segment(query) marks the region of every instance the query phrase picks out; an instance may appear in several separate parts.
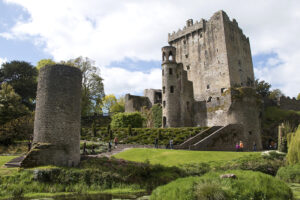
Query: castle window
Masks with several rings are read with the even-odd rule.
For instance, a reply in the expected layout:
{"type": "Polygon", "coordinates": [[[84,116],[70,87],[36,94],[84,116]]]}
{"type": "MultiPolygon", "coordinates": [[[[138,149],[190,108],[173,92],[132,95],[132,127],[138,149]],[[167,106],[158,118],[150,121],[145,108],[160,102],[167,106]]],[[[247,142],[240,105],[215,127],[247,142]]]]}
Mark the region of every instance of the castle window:
{"type": "Polygon", "coordinates": [[[164,70],[162,70],[162,76],[164,76],[164,70]]]}
{"type": "Polygon", "coordinates": [[[169,52],[169,56],[168,60],[171,61],[169,60],[174,61],[173,55],[171,51],[169,52]]]}
{"type": "Polygon", "coordinates": [[[218,102],[220,99],[218,96],[217,98],[218,102]]]}
{"type": "Polygon", "coordinates": [[[166,101],[163,101],[163,106],[165,109],[166,103],[166,101]]]}
{"type": "Polygon", "coordinates": [[[224,93],[225,89],[226,88],[221,88],[221,93],[224,93]]]}
{"type": "Polygon", "coordinates": [[[216,50],[218,53],[218,48],[216,50]]]}
{"type": "Polygon", "coordinates": [[[238,60],[238,64],[240,68],[241,66],[241,60],[238,60]]]}
{"type": "Polygon", "coordinates": [[[190,66],[188,64],[187,69],[188,70],[190,70],[190,66]]]}
{"type": "Polygon", "coordinates": [[[186,54],[185,57],[188,58],[188,54],[186,54]]]}
{"type": "Polygon", "coordinates": [[[163,87],[163,94],[165,94],[165,87],[163,87]]]}
{"type": "Polygon", "coordinates": [[[166,127],[166,122],[167,120],[165,116],[163,118],[163,127],[166,127]]]}
{"type": "Polygon", "coordinates": [[[189,106],[190,102],[188,101],[186,102],[187,110],[189,110],[189,106]]]}
{"type": "Polygon", "coordinates": [[[207,102],[211,102],[212,98],[211,96],[210,96],[207,101],[207,102]]]}
{"type": "Polygon", "coordinates": [[[207,85],[207,89],[210,89],[210,85],[207,85]]]}
{"type": "Polygon", "coordinates": [[[174,86],[170,86],[170,93],[174,93],[174,86]]]}
{"type": "Polygon", "coordinates": [[[169,68],[169,75],[172,75],[172,68],[169,68]]]}
{"type": "Polygon", "coordinates": [[[202,33],[200,33],[200,38],[202,38],[202,33]]]}
{"type": "Polygon", "coordinates": [[[249,131],[249,135],[252,135],[252,131],[249,131]]]}
{"type": "Polygon", "coordinates": [[[166,59],[166,57],[165,52],[163,52],[162,59],[164,62],[166,59]]]}

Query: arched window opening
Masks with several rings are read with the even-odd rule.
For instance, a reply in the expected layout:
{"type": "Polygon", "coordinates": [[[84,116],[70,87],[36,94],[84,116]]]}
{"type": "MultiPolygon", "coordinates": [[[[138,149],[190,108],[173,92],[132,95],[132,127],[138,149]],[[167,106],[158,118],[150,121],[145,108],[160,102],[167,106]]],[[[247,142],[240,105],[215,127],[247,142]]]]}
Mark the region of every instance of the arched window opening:
{"type": "Polygon", "coordinates": [[[162,60],[165,61],[166,60],[166,56],[164,51],[162,55],[162,60]]]}
{"type": "Polygon", "coordinates": [[[174,61],[172,51],[169,52],[169,56],[168,60],[170,61],[174,61]]]}
{"type": "Polygon", "coordinates": [[[162,76],[164,76],[164,70],[162,70],[162,76]]]}
{"type": "Polygon", "coordinates": [[[207,101],[207,102],[211,102],[212,98],[211,96],[210,96],[207,101]]]}
{"type": "Polygon", "coordinates": [[[166,127],[166,121],[167,121],[166,117],[163,117],[163,127],[166,127]]]}
{"type": "Polygon", "coordinates": [[[188,101],[186,102],[187,110],[189,110],[190,102],[188,101]]]}
{"type": "Polygon", "coordinates": [[[165,94],[165,87],[163,87],[163,94],[165,94]]]}
{"type": "Polygon", "coordinates": [[[163,101],[163,106],[165,109],[166,103],[166,101],[163,101]]]}
{"type": "Polygon", "coordinates": [[[221,88],[221,93],[224,93],[225,89],[226,88],[221,88]]]}
{"type": "Polygon", "coordinates": [[[169,75],[172,75],[173,73],[172,68],[169,68],[169,75]]]}
{"type": "Polygon", "coordinates": [[[170,86],[170,93],[174,93],[174,86],[170,86]]]}

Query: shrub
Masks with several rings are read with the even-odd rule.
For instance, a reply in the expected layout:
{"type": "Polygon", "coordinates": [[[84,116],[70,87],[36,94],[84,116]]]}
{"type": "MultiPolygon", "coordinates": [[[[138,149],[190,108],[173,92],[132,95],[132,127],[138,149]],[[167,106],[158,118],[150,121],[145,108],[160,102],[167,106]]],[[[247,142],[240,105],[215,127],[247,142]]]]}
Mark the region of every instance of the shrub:
{"type": "Polygon", "coordinates": [[[300,183],[300,163],[298,163],[298,164],[286,166],[287,167],[281,167],[278,171],[276,177],[284,181],[294,183],[300,183]]]}
{"type": "Polygon", "coordinates": [[[118,113],[112,116],[112,120],[111,125],[112,128],[127,128],[130,124],[132,127],[133,128],[141,128],[143,125],[143,119],[140,113],[138,112],[134,112],[132,113],[118,113]]]}
{"type": "Polygon", "coordinates": [[[291,133],[290,143],[288,148],[287,161],[288,164],[295,164],[300,162],[300,126],[299,126],[296,132],[292,134],[291,133]]]}

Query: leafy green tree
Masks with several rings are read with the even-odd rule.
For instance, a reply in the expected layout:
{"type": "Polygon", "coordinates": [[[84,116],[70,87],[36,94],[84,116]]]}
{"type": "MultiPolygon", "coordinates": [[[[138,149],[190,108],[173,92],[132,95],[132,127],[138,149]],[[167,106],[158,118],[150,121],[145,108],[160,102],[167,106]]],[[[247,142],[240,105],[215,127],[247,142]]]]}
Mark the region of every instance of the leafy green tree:
{"type": "Polygon", "coordinates": [[[275,89],[271,91],[269,95],[269,98],[272,99],[277,99],[281,97],[281,96],[285,96],[284,95],[280,89],[275,89]]]}
{"type": "Polygon", "coordinates": [[[112,116],[111,127],[114,128],[127,128],[130,124],[132,128],[141,128],[143,125],[143,120],[144,120],[141,114],[142,113],[136,112],[132,112],[134,113],[118,113],[112,116]]]}
{"type": "Polygon", "coordinates": [[[94,113],[98,113],[102,111],[99,108],[102,103],[103,98],[105,95],[104,90],[103,79],[101,78],[99,69],[96,67],[94,61],[88,58],[79,57],[75,59],[72,59],[66,62],[62,61],[61,64],[66,64],[77,67],[82,71],[82,100],[81,102],[82,116],[88,116],[93,114],[94,113]]]}
{"type": "Polygon", "coordinates": [[[113,94],[108,94],[110,95],[106,95],[103,99],[102,104],[100,107],[103,112],[108,113],[115,113],[124,112],[125,110],[125,102],[124,97],[120,97],[118,100],[113,94]]]}
{"type": "Polygon", "coordinates": [[[51,59],[43,59],[38,62],[36,67],[38,71],[43,67],[47,65],[53,65],[57,63],[55,62],[51,59]]]}
{"type": "Polygon", "coordinates": [[[270,95],[270,92],[271,84],[268,83],[263,80],[262,81],[258,81],[260,80],[258,79],[255,80],[256,90],[257,94],[261,95],[262,97],[266,97],[270,95]]]}
{"type": "Polygon", "coordinates": [[[34,101],[36,97],[37,85],[37,78],[38,72],[37,70],[34,66],[27,62],[21,61],[13,61],[5,63],[4,63],[0,69],[0,85],[4,84],[2,83],[7,83],[12,86],[15,92],[19,95],[20,95],[22,103],[28,107],[29,109],[34,110],[35,104],[34,106],[34,101]]]}
{"type": "Polygon", "coordinates": [[[4,124],[12,120],[22,116],[28,114],[29,112],[28,108],[24,105],[22,104],[21,97],[17,94],[15,92],[13,88],[13,87],[6,83],[2,83],[1,85],[0,94],[0,125],[4,124]]]}
{"type": "Polygon", "coordinates": [[[155,128],[161,128],[162,126],[162,108],[160,104],[157,104],[153,105],[151,109],[153,117],[153,124],[155,128]]]}
{"type": "Polygon", "coordinates": [[[297,96],[297,100],[300,100],[300,92],[297,96]]]}

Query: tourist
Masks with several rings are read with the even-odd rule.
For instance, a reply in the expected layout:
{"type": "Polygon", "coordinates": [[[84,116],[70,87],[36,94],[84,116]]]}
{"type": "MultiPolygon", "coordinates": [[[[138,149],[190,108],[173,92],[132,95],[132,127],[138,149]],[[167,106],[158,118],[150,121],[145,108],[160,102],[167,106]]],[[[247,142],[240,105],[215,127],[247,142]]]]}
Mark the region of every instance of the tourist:
{"type": "Polygon", "coordinates": [[[158,148],[158,138],[155,138],[155,148],[158,148]]]}
{"type": "Polygon", "coordinates": [[[112,144],[112,142],[110,140],[108,143],[108,151],[111,152],[112,144]]]}
{"type": "Polygon", "coordinates": [[[254,142],[253,147],[253,151],[256,151],[256,146],[257,148],[256,142],[254,142]]]}
{"type": "Polygon", "coordinates": [[[173,149],[173,142],[172,138],[169,142],[170,146],[170,149],[173,149]]]}
{"type": "Polygon", "coordinates": [[[236,147],[236,152],[238,152],[240,148],[239,143],[236,143],[235,149],[236,147]]]}
{"type": "Polygon", "coordinates": [[[244,145],[242,141],[240,141],[239,147],[240,151],[243,151],[244,145]]]}
{"type": "Polygon", "coordinates": [[[118,142],[118,138],[116,137],[114,138],[115,148],[117,148],[118,142]]]}

